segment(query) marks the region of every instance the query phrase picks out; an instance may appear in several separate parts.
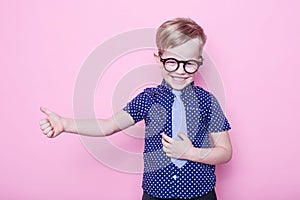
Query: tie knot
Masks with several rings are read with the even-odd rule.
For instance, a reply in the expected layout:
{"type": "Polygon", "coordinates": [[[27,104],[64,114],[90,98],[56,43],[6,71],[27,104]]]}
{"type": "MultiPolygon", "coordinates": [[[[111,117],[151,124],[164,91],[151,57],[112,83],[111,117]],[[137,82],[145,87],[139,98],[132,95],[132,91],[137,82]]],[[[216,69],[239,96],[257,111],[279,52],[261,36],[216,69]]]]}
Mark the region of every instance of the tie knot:
{"type": "Polygon", "coordinates": [[[178,90],[172,90],[172,93],[178,98],[180,98],[180,96],[182,92],[178,90]]]}

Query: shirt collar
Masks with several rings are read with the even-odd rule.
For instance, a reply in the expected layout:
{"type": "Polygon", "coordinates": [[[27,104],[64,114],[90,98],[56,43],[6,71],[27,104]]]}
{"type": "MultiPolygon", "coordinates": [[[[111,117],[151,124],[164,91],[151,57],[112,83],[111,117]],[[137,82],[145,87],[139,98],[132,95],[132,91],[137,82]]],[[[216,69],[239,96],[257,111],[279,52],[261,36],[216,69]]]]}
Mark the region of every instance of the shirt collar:
{"type": "MultiPolygon", "coordinates": [[[[162,89],[163,89],[169,93],[172,93],[173,88],[164,80],[163,80],[161,84],[162,89]]],[[[184,88],[181,90],[180,90],[183,95],[185,92],[191,91],[194,85],[194,81],[192,82],[184,88]]]]}

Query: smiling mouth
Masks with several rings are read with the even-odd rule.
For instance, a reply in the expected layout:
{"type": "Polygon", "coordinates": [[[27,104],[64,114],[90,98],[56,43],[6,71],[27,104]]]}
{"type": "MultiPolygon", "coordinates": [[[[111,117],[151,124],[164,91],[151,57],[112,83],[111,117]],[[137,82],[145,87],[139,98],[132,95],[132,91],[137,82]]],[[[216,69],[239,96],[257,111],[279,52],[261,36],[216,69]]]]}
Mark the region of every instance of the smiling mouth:
{"type": "Polygon", "coordinates": [[[187,78],[188,77],[180,77],[172,76],[172,79],[179,82],[185,81],[187,78]]]}

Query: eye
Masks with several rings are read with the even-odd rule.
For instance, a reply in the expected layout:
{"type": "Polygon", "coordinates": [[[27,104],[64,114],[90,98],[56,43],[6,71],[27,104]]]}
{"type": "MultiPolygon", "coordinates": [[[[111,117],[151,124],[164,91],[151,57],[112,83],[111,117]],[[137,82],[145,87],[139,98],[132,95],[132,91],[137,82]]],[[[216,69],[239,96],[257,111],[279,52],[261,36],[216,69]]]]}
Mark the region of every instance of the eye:
{"type": "Polygon", "coordinates": [[[171,59],[170,59],[166,61],[165,64],[170,65],[177,65],[177,62],[175,60],[171,59]]]}
{"type": "Polygon", "coordinates": [[[197,66],[197,63],[193,61],[189,61],[185,64],[190,67],[197,66]]]}

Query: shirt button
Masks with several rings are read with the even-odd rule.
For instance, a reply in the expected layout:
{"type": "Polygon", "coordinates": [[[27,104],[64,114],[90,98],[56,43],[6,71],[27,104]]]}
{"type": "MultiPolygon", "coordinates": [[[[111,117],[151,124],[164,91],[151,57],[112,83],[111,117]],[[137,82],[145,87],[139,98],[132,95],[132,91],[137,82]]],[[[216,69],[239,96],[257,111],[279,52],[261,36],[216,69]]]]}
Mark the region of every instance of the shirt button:
{"type": "Polygon", "coordinates": [[[175,175],[172,177],[175,181],[177,178],[177,176],[175,175]]]}

